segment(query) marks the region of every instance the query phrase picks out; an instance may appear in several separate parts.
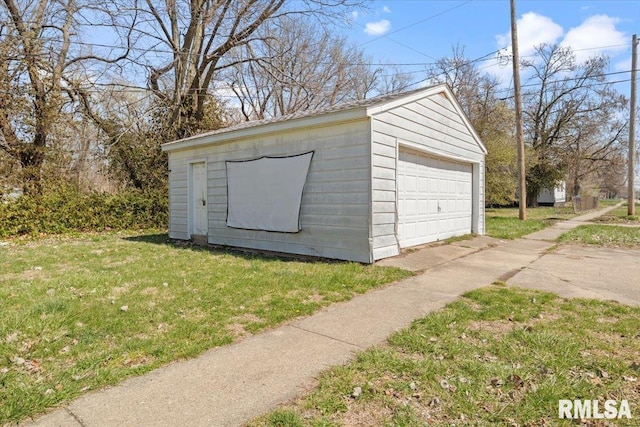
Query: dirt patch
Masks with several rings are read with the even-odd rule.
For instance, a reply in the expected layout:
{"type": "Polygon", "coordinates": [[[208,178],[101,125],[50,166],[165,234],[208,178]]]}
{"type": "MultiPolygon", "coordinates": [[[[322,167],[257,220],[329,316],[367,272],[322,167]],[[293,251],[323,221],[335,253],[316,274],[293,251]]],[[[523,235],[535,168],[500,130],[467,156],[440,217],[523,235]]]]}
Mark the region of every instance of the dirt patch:
{"type": "Polygon", "coordinates": [[[520,322],[515,322],[506,320],[484,321],[470,321],[466,329],[470,332],[479,332],[491,335],[492,336],[504,336],[514,331],[515,330],[524,328],[528,330],[533,326],[539,323],[546,322],[544,323],[558,321],[562,316],[557,313],[549,313],[545,312],[540,314],[537,318],[530,319],[524,324],[520,322]]]}
{"type": "Polygon", "coordinates": [[[159,291],[158,290],[156,287],[148,287],[139,292],[143,295],[157,295],[159,291]]]}
{"type": "Polygon", "coordinates": [[[303,302],[308,303],[320,303],[324,300],[324,296],[320,294],[316,293],[315,293],[306,298],[307,299],[303,302]]]}
{"type": "Polygon", "coordinates": [[[20,273],[9,273],[3,274],[3,279],[10,281],[15,281],[24,280],[28,281],[39,280],[43,279],[45,276],[45,272],[41,269],[30,269],[24,271],[20,273]]]}
{"type": "Polygon", "coordinates": [[[383,405],[355,404],[350,404],[349,409],[341,418],[341,424],[347,426],[362,427],[366,427],[378,425],[384,425],[384,421],[390,419],[393,414],[393,410],[387,406],[383,405]]]}
{"type": "Polygon", "coordinates": [[[226,324],[225,328],[232,336],[234,340],[240,338],[250,335],[245,329],[243,324],[237,323],[226,324]]]}
{"type": "Polygon", "coordinates": [[[513,331],[514,327],[514,322],[503,320],[499,320],[497,321],[470,321],[467,327],[469,331],[478,332],[483,332],[491,334],[489,335],[503,336],[513,331]]]}
{"type": "Polygon", "coordinates": [[[245,313],[245,314],[231,318],[229,323],[224,327],[234,338],[240,338],[252,335],[253,334],[245,329],[246,325],[256,323],[263,323],[263,319],[251,313],[245,313]]]}
{"type": "Polygon", "coordinates": [[[481,311],[484,307],[483,305],[473,300],[469,299],[464,299],[465,303],[473,310],[477,312],[481,311]]]}
{"type": "Polygon", "coordinates": [[[614,318],[602,318],[602,317],[595,320],[599,323],[603,323],[614,324],[618,322],[618,319],[614,318]]]}
{"type": "Polygon", "coordinates": [[[125,286],[115,287],[111,288],[111,293],[109,297],[111,299],[113,299],[120,295],[121,295],[127,292],[129,287],[125,283],[125,286]]]}
{"type": "MultiPolygon", "coordinates": [[[[103,259],[104,264],[104,268],[116,268],[140,262],[140,255],[131,255],[123,259],[112,260],[107,258],[103,259]]],[[[118,255],[114,254],[114,257],[118,255]]]]}

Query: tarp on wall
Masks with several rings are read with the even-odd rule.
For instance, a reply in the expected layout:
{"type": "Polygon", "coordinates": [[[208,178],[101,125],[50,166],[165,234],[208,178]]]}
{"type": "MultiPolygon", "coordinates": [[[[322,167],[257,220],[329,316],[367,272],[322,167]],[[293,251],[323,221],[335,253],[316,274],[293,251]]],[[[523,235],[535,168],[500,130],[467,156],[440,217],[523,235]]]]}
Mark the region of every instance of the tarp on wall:
{"type": "Polygon", "coordinates": [[[299,232],[301,229],[299,220],[303,191],[311,161],[313,156],[313,151],[293,156],[283,157],[264,157],[257,159],[245,161],[226,161],[227,181],[227,226],[235,228],[282,232],[299,232]]]}

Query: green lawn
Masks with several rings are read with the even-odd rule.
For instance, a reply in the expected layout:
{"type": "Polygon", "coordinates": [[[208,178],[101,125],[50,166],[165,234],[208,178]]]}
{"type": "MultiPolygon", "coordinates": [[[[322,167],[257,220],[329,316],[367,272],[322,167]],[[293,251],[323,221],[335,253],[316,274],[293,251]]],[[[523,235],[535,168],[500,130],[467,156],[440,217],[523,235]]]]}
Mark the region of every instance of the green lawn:
{"type": "Polygon", "coordinates": [[[492,237],[503,239],[515,239],[545,228],[551,225],[556,221],[569,219],[576,216],[571,207],[558,208],[552,207],[527,208],[527,220],[523,221],[519,220],[519,212],[518,208],[489,208],[485,210],[486,226],[486,234],[492,237]]]}
{"type": "Polygon", "coordinates": [[[577,299],[567,300],[552,294],[495,285],[468,293],[445,308],[414,322],[412,326],[391,336],[386,344],[359,353],[351,364],[330,369],[319,378],[317,386],[302,398],[253,421],[250,426],[452,426],[570,426],[580,424],[574,420],[559,420],[558,415],[559,399],[599,399],[601,410],[605,399],[627,400],[633,419],[612,420],[613,424],[594,423],[589,425],[636,426],[640,411],[640,358],[640,309],[609,302],[577,299]]]}
{"type": "Polygon", "coordinates": [[[175,360],[192,357],[211,347],[229,344],[237,338],[313,312],[336,301],[342,301],[379,286],[409,276],[408,272],[397,269],[338,262],[306,262],[221,251],[168,243],[166,234],[130,236],[117,234],[86,234],[79,237],[61,237],[0,246],[0,417],[0,425],[36,414],[93,389],[116,383],[129,376],[138,375],[175,360]]]}
{"type": "Polygon", "coordinates": [[[600,199],[599,202],[600,207],[605,207],[614,206],[622,201],[621,199],[600,199]]]}
{"type": "Polygon", "coordinates": [[[610,225],[582,225],[561,235],[558,241],[561,243],[571,243],[586,244],[613,247],[635,247],[640,246],[640,227],[629,227],[610,225]]]}
{"type": "MultiPolygon", "coordinates": [[[[595,219],[593,222],[600,223],[604,225],[596,224],[582,225],[561,235],[557,242],[564,243],[586,244],[613,247],[636,247],[640,246],[640,216],[627,216],[627,204],[625,203],[611,211],[595,219]],[[636,225],[639,227],[629,227],[624,225],[636,225]]],[[[636,204],[636,210],[640,215],[640,204],[636,204]]]]}
{"type": "Polygon", "coordinates": [[[614,210],[605,214],[594,220],[594,222],[599,222],[617,224],[615,223],[624,224],[635,224],[640,225],[640,203],[636,203],[635,208],[635,215],[631,216],[628,215],[628,205],[626,202],[614,210]]]}

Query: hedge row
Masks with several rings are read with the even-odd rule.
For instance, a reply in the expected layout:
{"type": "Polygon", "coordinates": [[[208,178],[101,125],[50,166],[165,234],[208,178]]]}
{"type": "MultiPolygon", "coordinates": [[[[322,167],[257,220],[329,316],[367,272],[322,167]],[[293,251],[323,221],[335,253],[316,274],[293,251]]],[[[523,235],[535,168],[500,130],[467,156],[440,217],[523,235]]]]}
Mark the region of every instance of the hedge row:
{"type": "Polygon", "coordinates": [[[0,237],[24,235],[57,234],[79,231],[123,230],[153,228],[165,228],[168,223],[168,198],[165,190],[152,191],[126,190],[116,194],[95,193],[83,194],[71,189],[58,189],[39,196],[24,195],[14,200],[0,202],[0,237]]]}

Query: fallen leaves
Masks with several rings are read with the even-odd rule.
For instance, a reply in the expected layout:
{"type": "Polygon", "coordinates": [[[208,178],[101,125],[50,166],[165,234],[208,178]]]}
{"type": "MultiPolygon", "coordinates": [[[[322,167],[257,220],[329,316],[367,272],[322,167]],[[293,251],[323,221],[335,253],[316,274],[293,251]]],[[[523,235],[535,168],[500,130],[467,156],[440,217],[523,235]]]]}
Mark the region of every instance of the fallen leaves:
{"type": "Polygon", "coordinates": [[[11,361],[15,366],[16,368],[23,369],[29,373],[38,373],[41,369],[41,362],[38,360],[33,359],[33,360],[24,358],[19,356],[15,356],[11,361]]]}
{"type": "Polygon", "coordinates": [[[457,389],[457,386],[448,382],[448,381],[444,379],[440,381],[440,386],[445,390],[451,393],[455,393],[457,389]]]}
{"type": "Polygon", "coordinates": [[[512,374],[509,376],[509,380],[512,384],[515,389],[519,389],[523,387],[525,384],[521,377],[516,374],[512,374]]]}
{"type": "Polygon", "coordinates": [[[504,385],[504,381],[501,378],[497,377],[492,377],[490,380],[491,387],[492,386],[497,388],[504,385]]]}

